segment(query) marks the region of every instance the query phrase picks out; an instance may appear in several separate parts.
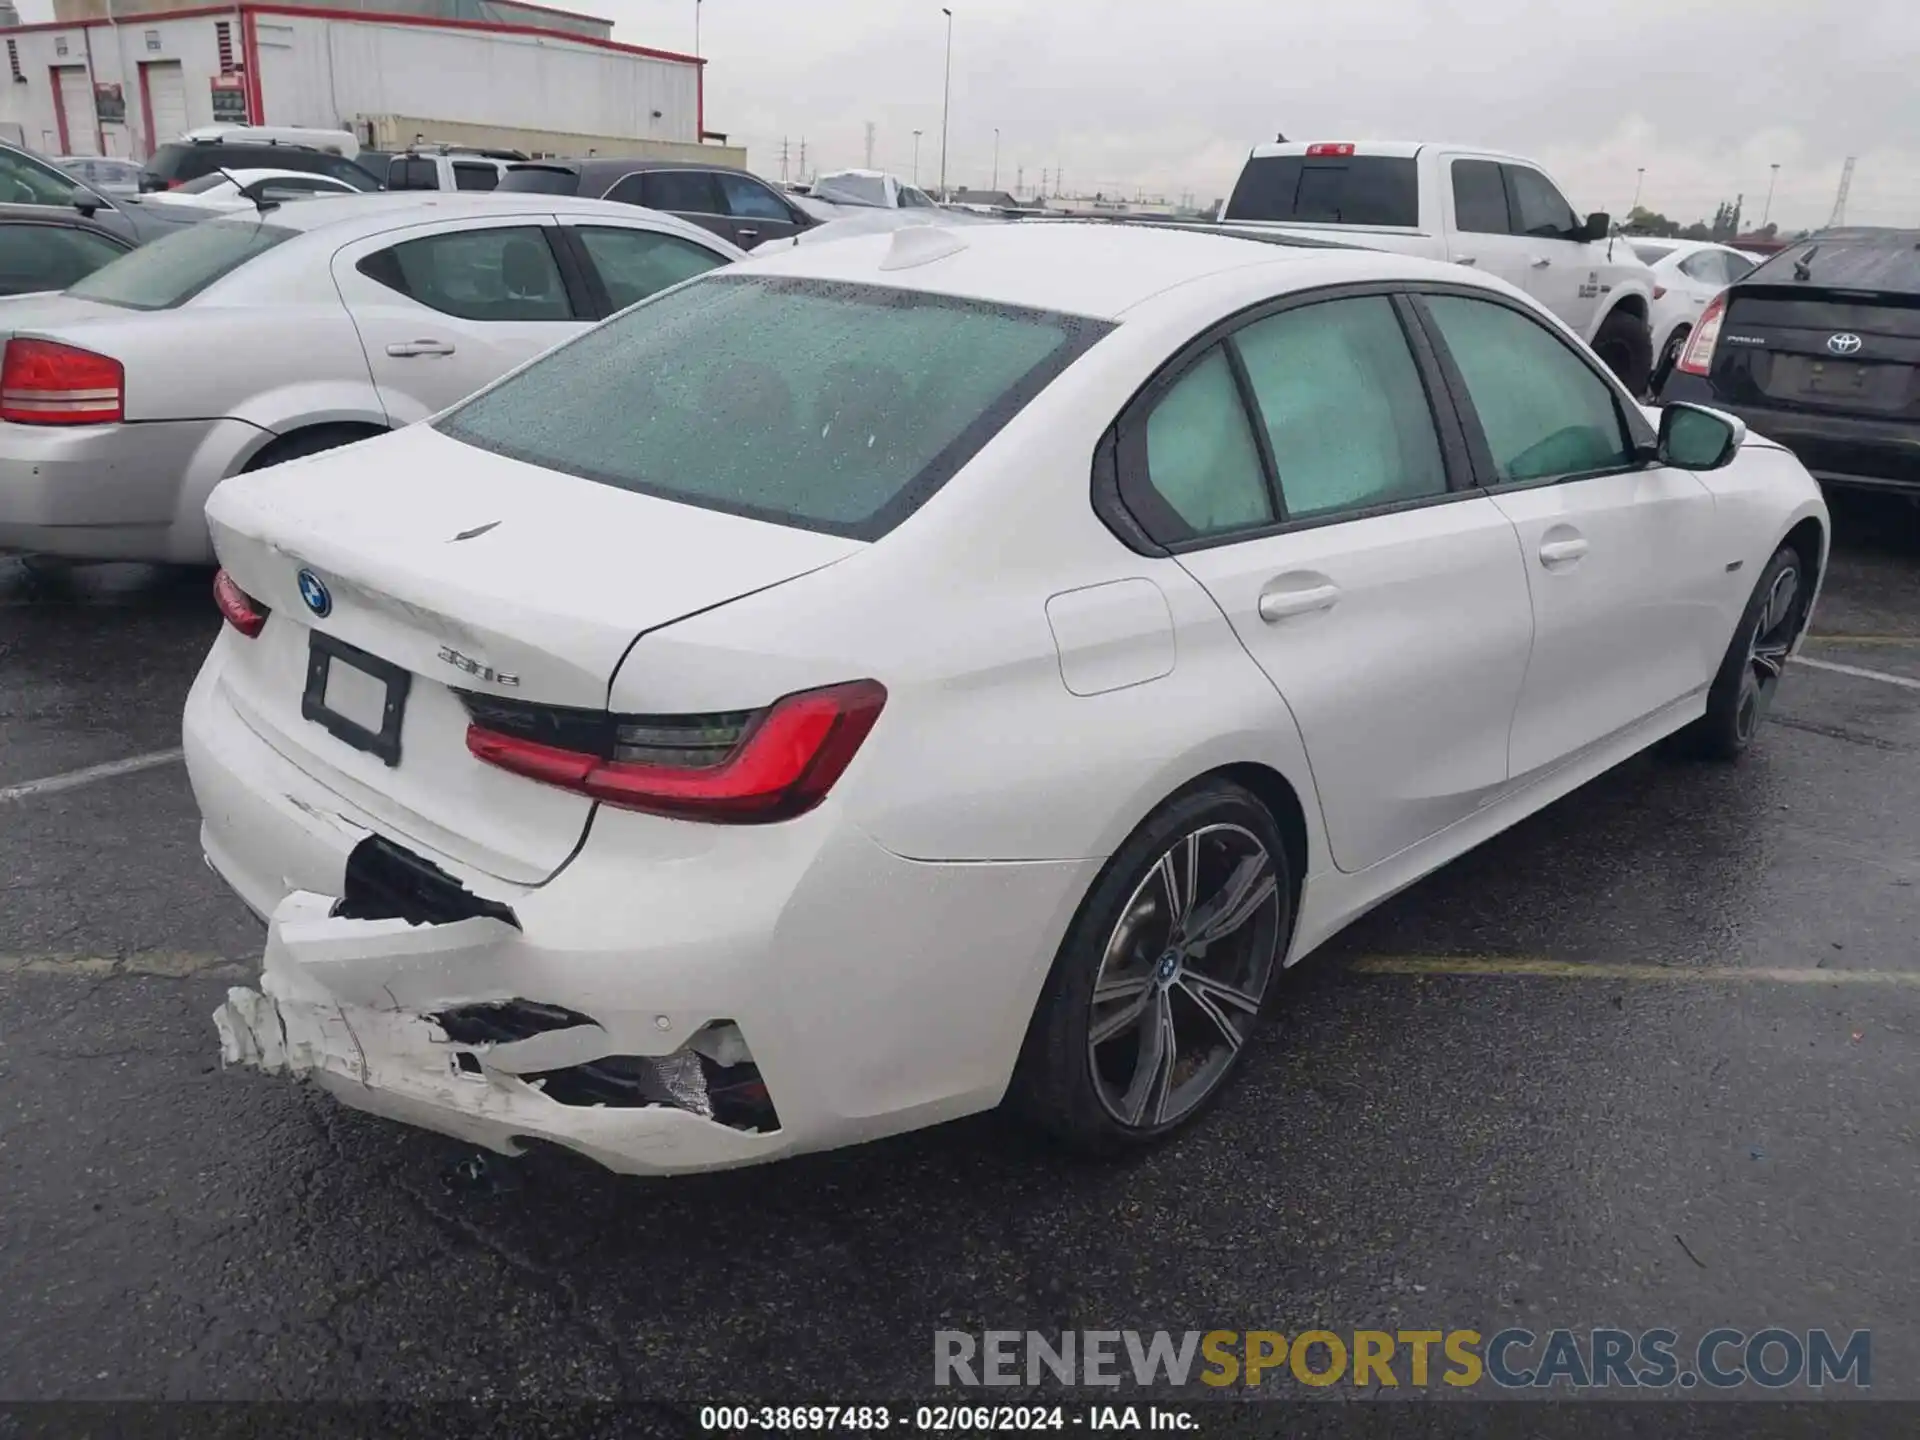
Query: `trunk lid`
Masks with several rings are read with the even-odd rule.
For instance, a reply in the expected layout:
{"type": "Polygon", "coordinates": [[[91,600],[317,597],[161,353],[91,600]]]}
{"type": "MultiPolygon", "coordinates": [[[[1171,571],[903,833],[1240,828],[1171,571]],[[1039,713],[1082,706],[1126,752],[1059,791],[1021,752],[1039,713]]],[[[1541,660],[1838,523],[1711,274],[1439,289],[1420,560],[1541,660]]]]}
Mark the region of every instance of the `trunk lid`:
{"type": "MultiPolygon", "coordinates": [[[[0,340],[21,333],[40,334],[103,319],[125,320],[136,312],[100,302],[70,297],[60,292],[43,292],[0,299],[0,340]]],[[[70,343],[85,344],[81,337],[73,336],[70,343]]]]}
{"type": "MultiPolygon", "coordinates": [[[[207,510],[216,550],[233,581],[272,612],[257,639],[229,636],[223,687],[242,717],[286,758],[397,835],[505,880],[538,884],[565,862],[583,835],[593,802],[482,764],[467,753],[462,689],[548,706],[605,710],[613,672],[640,633],[834,563],[865,547],[863,543],[673,503],[545,470],[468,446],[419,424],[394,434],[230,481],[216,491],[207,510]],[[371,671],[392,667],[408,676],[395,765],[303,713],[316,633],[372,658],[371,671]],[[303,570],[325,587],[324,615],[302,598],[303,570]]],[[[350,674],[340,680],[339,708],[370,683],[350,674]]]]}

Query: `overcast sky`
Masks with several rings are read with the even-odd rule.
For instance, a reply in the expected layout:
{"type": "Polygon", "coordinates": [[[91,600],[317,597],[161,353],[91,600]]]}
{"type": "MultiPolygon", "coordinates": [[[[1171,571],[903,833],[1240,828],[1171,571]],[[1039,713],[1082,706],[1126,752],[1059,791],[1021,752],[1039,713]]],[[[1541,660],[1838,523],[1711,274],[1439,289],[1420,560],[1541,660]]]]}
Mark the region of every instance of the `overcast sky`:
{"type": "MultiPolygon", "coordinates": [[[[1781,165],[1772,218],[1792,229],[1826,220],[1846,155],[1859,156],[1847,214],[1856,223],[1920,223],[1920,3],[1898,0],[1599,0],[1553,9],[1534,0],[1344,0],[1283,4],[1254,0],[955,0],[949,175],[952,184],[986,185],[1000,127],[1002,187],[1064,167],[1068,189],[1193,194],[1204,203],[1226,193],[1249,146],[1283,131],[1292,139],[1435,138],[1495,146],[1540,158],[1560,178],[1576,208],[1625,214],[1644,165],[1643,203],[1688,223],[1744,190],[1747,221],[1760,222],[1772,163],[1781,165]]],[[[865,123],[876,125],[876,164],[908,174],[918,128],[920,181],[939,181],[945,19],[938,0],[703,0],[700,43],[708,59],[707,125],[749,145],[751,166],[778,179],[780,140],[789,139],[792,174],[805,137],[809,170],[863,163],[865,123]]],[[[572,0],[573,6],[615,18],[617,39],[691,51],[695,0],[572,0]]]]}

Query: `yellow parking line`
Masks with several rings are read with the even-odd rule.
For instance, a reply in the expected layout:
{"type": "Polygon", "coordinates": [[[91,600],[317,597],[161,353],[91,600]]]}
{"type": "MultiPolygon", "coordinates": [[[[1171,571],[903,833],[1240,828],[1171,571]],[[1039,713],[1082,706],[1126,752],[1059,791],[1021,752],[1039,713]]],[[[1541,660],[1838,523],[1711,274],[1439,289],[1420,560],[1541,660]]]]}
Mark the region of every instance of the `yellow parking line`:
{"type": "Polygon", "coordinates": [[[116,975],[134,975],[176,978],[249,978],[256,968],[255,962],[226,955],[185,952],[144,952],[120,956],[65,954],[0,954],[0,976],[12,974],[38,974],[77,978],[99,978],[116,975]]]}
{"type": "Polygon", "coordinates": [[[1920,986],[1920,972],[1794,967],[1691,966],[1644,963],[1580,962],[1528,957],[1476,956],[1442,957],[1368,956],[1356,960],[1350,967],[1355,973],[1375,975],[1575,979],[1667,983],[1756,983],[1920,986]]]}

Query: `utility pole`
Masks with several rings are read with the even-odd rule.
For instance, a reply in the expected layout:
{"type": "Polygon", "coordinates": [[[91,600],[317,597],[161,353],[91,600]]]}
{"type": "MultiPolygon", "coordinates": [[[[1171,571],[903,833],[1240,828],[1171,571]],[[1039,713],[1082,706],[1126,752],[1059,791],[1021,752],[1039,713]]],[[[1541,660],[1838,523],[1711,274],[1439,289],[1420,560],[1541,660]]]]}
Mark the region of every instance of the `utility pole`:
{"type": "Polygon", "coordinates": [[[950,111],[953,14],[951,8],[941,7],[947,19],[947,36],[941,152],[940,187],[942,204],[947,200],[947,166],[950,111]]]}
{"type": "Polygon", "coordinates": [[[1781,167],[1779,163],[1773,163],[1770,167],[1771,172],[1768,192],[1763,214],[1762,229],[1770,222],[1770,211],[1778,175],[1781,167]]]}
{"type": "Polygon", "coordinates": [[[1857,157],[1846,157],[1834,206],[1827,223],[1827,228],[1836,228],[1844,225],[1846,205],[1857,157]]]}
{"type": "Polygon", "coordinates": [[[913,184],[918,187],[918,169],[920,140],[923,133],[920,129],[912,131],[914,139],[913,162],[913,184]]]}
{"type": "Polygon", "coordinates": [[[783,137],[780,148],[780,167],[781,181],[784,186],[789,180],[789,142],[787,138],[783,137]]]}
{"type": "Polygon", "coordinates": [[[701,0],[695,0],[694,33],[694,54],[696,58],[700,58],[701,54],[700,38],[701,0]]]}
{"type": "Polygon", "coordinates": [[[1644,179],[1645,167],[1638,167],[1637,172],[1636,187],[1632,203],[1629,208],[1629,216],[1639,208],[1644,179]]]}
{"type": "Polygon", "coordinates": [[[1024,166],[1019,166],[1016,170],[1016,178],[1015,193],[1017,197],[1024,195],[1024,166]]]}
{"type": "Polygon", "coordinates": [[[865,168],[872,169],[874,165],[876,127],[874,122],[868,121],[865,127],[865,168]]]}
{"type": "Polygon", "coordinates": [[[798,179],[805,184],[808,175],[807,160],[807,142],[803,136],[799,145],[798,168],[798,179]]]}
{"type": "Polygon", "coordinates": [[[994,154],[992,176],[992,182],[990,188],[997,191],[998,187],[998,168],[1000,152],[1000,143],[1001,133],[999,127],[994,128],[994,154]]]}

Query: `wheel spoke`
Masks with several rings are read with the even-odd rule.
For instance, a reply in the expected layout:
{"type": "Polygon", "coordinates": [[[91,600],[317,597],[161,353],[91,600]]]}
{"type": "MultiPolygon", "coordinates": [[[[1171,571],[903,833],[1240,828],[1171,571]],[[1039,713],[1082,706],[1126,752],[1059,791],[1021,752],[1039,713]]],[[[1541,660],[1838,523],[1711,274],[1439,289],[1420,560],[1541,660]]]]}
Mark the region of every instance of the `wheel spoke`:
{"type": "Polygon", "coordinates": [[[1180,988],[1206,1018],[1218,1029],[1230,1052],[1237,1052],[1245,1039],[1232,1019],[1207,991],[1205,987],[1191,983],[1195,977],[1189,974],[1180,981],[1180,988]]]}
{"type": "Polygon", "coordinates": [[[1233,933],[1247,923],[1276,891],[1276,881],[1267,855],[1263,851],[1242,861],[1217,899],[1195,915],[1188,943],[1195,946],[1211,945],[1233,933]]]}
{"type": "Polygon", "coordinates": [[[1249,1015],[1257,1015],[1260,1008],[1260,997],[1225,983],[1190,967],[1182,974],[1181,983],[1192,992],[1196,992],[1196,999],[1204,995],[1211,1004],[1241,1011],[1249,1015]]]}
{"type": "Polygon", "coordinates": [[[1789,646],[1782,644],[1753,647],[1752,662],[1759,679],[1763,681],[1777,680],[1784,673],[1789,646]]]}
{"type": "Polygon", "coordinates": [[[1168,917],[1172,935],[1179,935],[1193,902],[1198,876],[1200,835],[1196,832],[1187,835],[1162,857],[1156,868],[1168,905],[1168,917]]]}
{"type": "Polygon", "coordinates": [[[1141,1047],[1133,1077],[1123,1103],[1128,1123],[1136,1126],[1160,1123],[1164,1117],[1171,1086],[1171,1076],[1178,1056],[1170,1003],[1165,990],[1156,987],[1152,992],[1153,1002],[1142,1028],[1141,1047]]]}
{"type": "Polygon", "coordinates": [[[1106,1044],[1140,1024],[1152,1007],[1153,991],[1148,982],[1143,979],[1135,988],[1117,993],[1104,994],[1096,989],[1095,1002],[1130,1000],[1108,1017],[1093,1024],[1089,1031],[1089,1046],[1096,1048],[1106,1044]]]}

